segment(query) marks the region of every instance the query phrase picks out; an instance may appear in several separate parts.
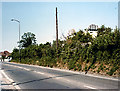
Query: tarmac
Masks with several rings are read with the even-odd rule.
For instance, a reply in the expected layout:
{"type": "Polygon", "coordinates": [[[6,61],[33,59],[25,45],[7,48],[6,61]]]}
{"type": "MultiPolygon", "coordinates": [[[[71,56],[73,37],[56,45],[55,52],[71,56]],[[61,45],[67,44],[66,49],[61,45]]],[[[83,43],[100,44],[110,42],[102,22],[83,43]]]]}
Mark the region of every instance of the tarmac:
{"type": "Polygon", "coordinates": [[[6,76],[2,73],[4,72],[0,72],[1,73],[0,76],[1,83],[0,88],[1,91],[8,90],[15,90],[16,89],[13,85],[11,81],[10,82],[8,78],[6,78],[6,76]]]}
{"type": "Polygon", "coordinates": [[[2,62],[0,60],[0,91],[9,91],[13,90],[11,91],[16,90],[15,86],[13,85],[13,81],[11,81],[11,79],[7,76],[2,68],[2,62]]]}

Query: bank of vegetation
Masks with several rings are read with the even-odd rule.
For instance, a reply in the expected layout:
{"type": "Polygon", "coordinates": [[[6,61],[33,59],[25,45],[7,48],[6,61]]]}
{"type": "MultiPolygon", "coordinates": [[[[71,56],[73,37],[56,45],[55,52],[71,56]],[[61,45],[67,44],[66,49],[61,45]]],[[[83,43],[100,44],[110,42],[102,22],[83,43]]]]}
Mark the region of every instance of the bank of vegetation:
{"type": "MultiPolygon", "coordinates": [[[[92,37],[89,33],[85,34],[83,30],[78,30],[80,31],[76,32],[73,30],[72,33],[65,37],[64,35],[65,40],[60,40],[58,41],[59,47],[58,45],[58,50],[56,50],[56,41],[52,41],[54,42],[52,44],[48,42],[45,44],[36,44],[36,42],[35,35],[29,32],[24,34],[22,37],[22,40],[20,41],[22,49],[21,50],[21,63],[28,64],[38,65],[43,66],[51,67],[55,67],[63,69],[67,69],[71,70],[84,72],[89,73],[94,73],[118,77],[120,73],[119,71],[120,69],[120,32],[117,28],[113,30],[110,28],[103,25],[97,30],[98,32],[97,37],[93,38],[92,37]]],[[[12,57],[12,62],[19,62],[19,49],[17,49],[15,48],[12,53],[11,55],[12,57]]]]}

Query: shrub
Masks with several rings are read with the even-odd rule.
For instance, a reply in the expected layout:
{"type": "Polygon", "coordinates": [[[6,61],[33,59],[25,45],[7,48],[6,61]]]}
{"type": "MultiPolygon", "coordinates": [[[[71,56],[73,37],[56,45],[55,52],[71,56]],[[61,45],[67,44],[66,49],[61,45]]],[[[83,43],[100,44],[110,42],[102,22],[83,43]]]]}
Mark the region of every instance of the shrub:
{"type": "Polygon", "coordinates": [[[115,67],[111,68],[111,69],[107,74],[111,76],[112,76],[114,72],[118,69],[118,67],[115,67]]]}
{"type": "Polygon", "coordinates": [[[75,66],[74,70],[76,71],[77,69],[75,66]]]}
{"type": "Polygon", "coordinates": [[[78,68],[80,64],[77,64],[77,66],[78,68]]]}
{"type": "Polygon", "coordinates": [[[98,69],[103,71],[103,65],[102,63],[98,69]]]}
{"type": "Polygon", "coordinates": [[[100,69],[98,69],[97,72],[98,74],[100,71],[100,69]]]}
{"type": "Polygon", "coordinates": [[[73,69],[75,66],[76,65],[69,65],[69,70],[73,69]]]}
{"type": "Polygon", "coordinates": [[[77,65],[79,72],[82,68],[83,67],[79,64],[77,64],[77,65]]]}
{"type": "Polygon", "coordinates": [[[53,64],[51,64],[50,67],[53,68],[53,64]]]}
{"type": "Polygon", "coordinates": [[[76,62],[71,59],[70,58],[68,64],[69,70],[70,70],[75,68],[75,64],[76,62]]]}
{"type": "Polygon", "coordinates": [[[85,71],[87,71],[87,64],[85,67],[85,71]]]}
{"type": "Polygon", "coordinates": [[[109,68],[106,68],[106,70],[109,70],[109,68]]]}
{"type": "Polygon", "coordinates": [[[90,67],[93,69],[97,68],[96,67],[94,64],[90,67]]]}

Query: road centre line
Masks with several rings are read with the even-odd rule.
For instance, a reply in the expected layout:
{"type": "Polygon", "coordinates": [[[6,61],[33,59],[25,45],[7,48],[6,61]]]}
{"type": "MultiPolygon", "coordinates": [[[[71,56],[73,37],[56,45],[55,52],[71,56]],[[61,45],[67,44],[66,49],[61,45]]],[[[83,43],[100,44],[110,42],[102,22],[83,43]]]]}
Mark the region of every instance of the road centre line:
{"type": "MultiPolygon", "coordinates": [[[[74,73],[75,74],[79,74],[92,77],[100,78],[110,80],[120,81],[118,80],[120,79],[116,78],[109,77],[105,77],[101,75],[88,74],[90,73],[86,74],[83,72],[76,72],[69,70],[56,68],[52,68],[46,67],[36,65],[32,65],[22,64],[24,65],[36,67],[47,69],[56,70],[66,72],[74,73]]],[[[14,63],[12,64],[16,64],[18,63],[14,63]]]]}
{"type": "Polygon", "coordinates": [[[90,86],[84,85],[84,87],[91,89],[98,89],[90,86]]]}
{"type": "Polygon", "coordinates": [[[24,68],[22,69],[29,71],[30,71],[30,69],[24,68]]]}
{"type": "Polygon", "coordinates": [[[36,71],[33,71],[40,74],[44,74],[44,73],[36,71]]]}
{"type": "MultiPolygon", "coordinates": [[[[39,68],[44,68],[44,69],[58,70],[58,71],[63,71],[63,72],[70,72],[70,73],[74,73],[74,74],[80,74],[85,76],[96,77],[96,78],[107,79],[107,80],[115,80],[115,81],[119,81],[119,79],[118,78],[112,78],[112,77],[105,77],[101,75],[101,76],[100,75],[89,74],[89,73],[88,74],[85,74],[84,72],[75,72],[70,70],[65,70],[65,69],[58,69],[58,68],[49,68],[49,67],[37,66],[37,65],[28,65],[28,66],[39,67],[39,68]]],[[[24,64],[25,65],[25,64],[24,64]]],[[[26,65],[27,65],[27,64],[26,65]]]]}

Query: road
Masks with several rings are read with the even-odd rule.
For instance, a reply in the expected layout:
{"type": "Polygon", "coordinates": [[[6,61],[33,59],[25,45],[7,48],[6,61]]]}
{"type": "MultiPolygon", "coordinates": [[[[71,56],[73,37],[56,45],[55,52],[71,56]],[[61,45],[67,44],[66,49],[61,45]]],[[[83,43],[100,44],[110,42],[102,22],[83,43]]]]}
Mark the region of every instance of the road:
{"type": "Polygon", "coordinates": [[[2,70],[6,73],[8,77],[14,80],[15,85],[17,85],[22,89],[97,89],[112,89],[118,89],[118,79],[116,78],[112,78],[101,76],[95,75],[91,75],[89,74],[85,75],[84,73],[76,72],[65,70],[58,69],[56,68],[52,68],[37,66],[34,65],[20,64],[5,62],[3,63],[2,64],[2,70]]]}

